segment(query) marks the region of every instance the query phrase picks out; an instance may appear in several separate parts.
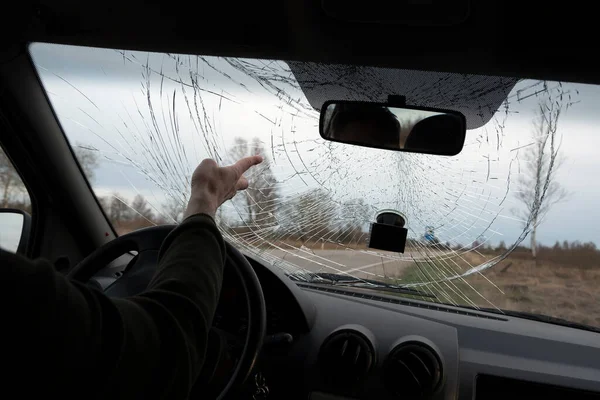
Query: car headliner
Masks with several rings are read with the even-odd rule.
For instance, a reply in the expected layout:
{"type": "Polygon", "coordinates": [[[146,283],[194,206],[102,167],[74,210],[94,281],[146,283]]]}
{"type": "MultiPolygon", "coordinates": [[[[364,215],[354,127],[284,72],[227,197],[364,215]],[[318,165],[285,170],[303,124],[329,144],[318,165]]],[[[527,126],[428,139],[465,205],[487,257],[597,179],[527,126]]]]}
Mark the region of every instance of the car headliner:
{"type": "Polygon", "coordinates": [[[311,106],[319,111],[326,100],[348,100],[378,102],[386,102],[389,95],[399,95],[404,97],[407,105],[459,111],[467,118],[467,129],[475,129],[487,124],[507,97],[517,82],[517,78],[439,72],[419,71],[376,67],[298,62],[288,62],[294,76],[311,106]]]}
{"type": "MultiPolygon", "coordinates": [[[[591,49],[595,48],[595,14],[582,12],[581,8],[569,9],[565,3],[558,6],[545,2],[492,1],[471,3],[468,17],[460,24],[448,26],[424,26],[416,22],[409,24],[382,24],[349,22],[331,17],[323,11],[320,0],[264,1],[258,6],[252,2],[201,2],[181,4],[163,1],[149,3],[138,0],[127,2],[110,0],[85,4],[71,0],[24,2],[14,5],[10,20],[3,22],[1,40],[12,48],[12,56],[23,50],[23,43],[37,41],[125,49],[319,62],[382,66],[407,69],[497,75],[578,82],[600,83],[600,78],[591,49]]],[[[11,56],[10,52],[4,52],[5,59],[11,56]]]]}

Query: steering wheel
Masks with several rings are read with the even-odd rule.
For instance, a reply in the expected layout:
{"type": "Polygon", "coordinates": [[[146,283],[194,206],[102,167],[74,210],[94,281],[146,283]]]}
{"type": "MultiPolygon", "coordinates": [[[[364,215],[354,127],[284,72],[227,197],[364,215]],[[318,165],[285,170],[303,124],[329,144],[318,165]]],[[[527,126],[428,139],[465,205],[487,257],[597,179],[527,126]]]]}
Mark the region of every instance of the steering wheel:
{"type": "MultiPolygon", "coordinates": [[[[158,252],[165,237],[174,229],[176,225],[162,225],[138,230],[119,237],[107,243],[93,252],[72,269],[66,276],[72,279],[84,283],[115,259],[131,251],[138,251],[137,256],[128,264],[122,276],[107,288],[104,292],[111,297],[126,297],[141,293],[146,289],[156,270],[158,252]]],[[[247,302],[247,314],[248,318],[245,341],[239,360],[227,384],[217,397],[219,400],[232,396],[241,389],[250,375],[259,355],[266,329],[266,309],[262,289],[258,279],[253,269],[245,257],[236,249],[226,241],[226,268],[230,268],[240,277],[247,302]]]]}

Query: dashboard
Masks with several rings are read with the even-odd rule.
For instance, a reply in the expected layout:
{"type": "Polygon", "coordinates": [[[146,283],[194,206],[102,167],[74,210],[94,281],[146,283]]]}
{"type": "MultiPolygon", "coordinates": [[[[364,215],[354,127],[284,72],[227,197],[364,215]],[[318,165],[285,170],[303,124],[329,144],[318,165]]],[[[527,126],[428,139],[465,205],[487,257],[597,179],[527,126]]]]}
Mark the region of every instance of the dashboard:
{"type": "Polygon", "coordinates": [[[266,344],[258,367],[263,374],[270,389],[269,398],[302,399],[430,399],[565,398],[600,399],[600,333],[507,316],[434,304],[371,292],[294,282],[275,269],[249,258],[262,284],[268,312],[269,334],[288,333],[294,338],[290,343],[266,344]]]}
{"type": "MultiPolygon", "coordinates": [[[[269,399],[337,400],[348,399],[526,399],[537,398],[600,399],[600,333],[498,314],[431,303],[363,290],[292,281],[279,270],[247,256],[259,280],[264,294],[267,316],[267,335],[256,367],[269,391],[269,399]]],[[[246,328],[244,295],[238,281],[226,270],[220,303],[214,319],[215,327],[229,332],[242,334],[246,328]]],[[[94,280],[109,295],[123,267],[107,268],[94,280]]],[[[153,273],[153,269],[144,269],[129,278],[129,285],[146,285],[153,273]]]]}

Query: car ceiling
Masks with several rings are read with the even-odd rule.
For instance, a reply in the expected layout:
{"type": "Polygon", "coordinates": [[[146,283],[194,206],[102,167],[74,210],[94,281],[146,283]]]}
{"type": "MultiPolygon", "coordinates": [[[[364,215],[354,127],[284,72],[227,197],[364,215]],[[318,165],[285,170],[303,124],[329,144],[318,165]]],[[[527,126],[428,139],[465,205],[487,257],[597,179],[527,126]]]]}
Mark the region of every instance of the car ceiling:
{"type": "Polygon", "coordinates": [[[386,102],[390,95],[402,96],[405,104],[413,106],[430,107],[438,109],[448,109],[461,112],[467,120],[467,129],[475,129],[487,124],[517,82],[517,78],[438,72],[405,70],[405,69],[342,65],[292,61],[288,63],[293,74],[310,104],[319,111],[326,100],[353,100],[375,102],[386,102]]]}
{"type": "MultiPolygon", "coordinates": [[[[138,0],[125,2],[121,1],[83,2],[70,0],[54,1],[43,0],[34,2],[20,1],[12,13],[6,13],[1,34],[4,48],[19,51],[25,42],[38,41],[123,49],[290,60],[377,66],[422,70],[497,75],[580,82],[600,83],[593,52],[595,46],[595,13],[586,11],[581,4],[569,8],[567,3],[500,1],[479,2],[464,0],[455,0],[458,8],[468,2],[468,14],[462,23],[444,25],[427,24],[398,12],[399,17],[383,23],[350,22],[325,11],[320,0],[272,0],[234,3],[221,1],[187,3],[167,1],[145,2],[138,0]]],[[[374,15],[389,15],[382,1],[338,3],[353,4],[356,11],[368,5],[374,15]]],[[[438,1],[416,2],[431,8],[432,21],[443,13],[438,1]]],[[[415,3],[401,0],[394,2],[403,5],[415,3]]],[[[4,51],[4,58],[10,57],[10,52],[4,51]]]]}

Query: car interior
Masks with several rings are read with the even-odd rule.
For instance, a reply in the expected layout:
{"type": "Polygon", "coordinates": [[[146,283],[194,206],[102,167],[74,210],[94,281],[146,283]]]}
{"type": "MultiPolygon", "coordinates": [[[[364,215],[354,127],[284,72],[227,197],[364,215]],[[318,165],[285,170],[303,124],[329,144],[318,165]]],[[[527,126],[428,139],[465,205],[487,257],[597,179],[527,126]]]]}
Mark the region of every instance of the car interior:
{"type": "MultiPolygon", "coordinates": [[[[293,69],[302,63],[331,64],[572,82],[600,85],[600,72],[595,61],[595,18],[585,5],[472,0],[373,2],[325,0],[300,0],[233,3],[105,2],[21,1],[3,22],[0,59],[0,144],[24,183],[31,200],[31,211],[23,214],[23,235],[16,251],[31,258],[41,257],[52,261],[59,272],[117,298],[142,293],[156,269],[158,249],[175,224],[163,224],[119,235],[111,224],[68,139],[29,49],[35,43],[162,53],[286,61],[293,69]]],[[[221,334],[232,336],[228,345],[212,346],[195,398],[352,399],[447,399],[544,398],[600,399],[600,331],[471,307],[458,306],[306,279],[292,279],[269,259],[228,239],[225,279],[214,325],[221,334]],[[214,377],[222,350],[234,343],[238,361],[223,381],[214,377]]],[[[389,237],[406,237],[405,216],[387,212],[373,219],[370,248],[404,252],[389,237]]],[[[454,119],[458,137],[451,146],[462,144],[472,116],[463,108],[454,119]]],[[[443,151],[424,151],[428,139],[416,146],[416,152],[447,154],[443,151]]],[[[403,103],[382,98],[379,103],[401,107],[403,103]]],[[[443,119],[425,129],[446,124],[443,119]]],[[[318,121],[313,127],[318,137],[318,121]]]]}

